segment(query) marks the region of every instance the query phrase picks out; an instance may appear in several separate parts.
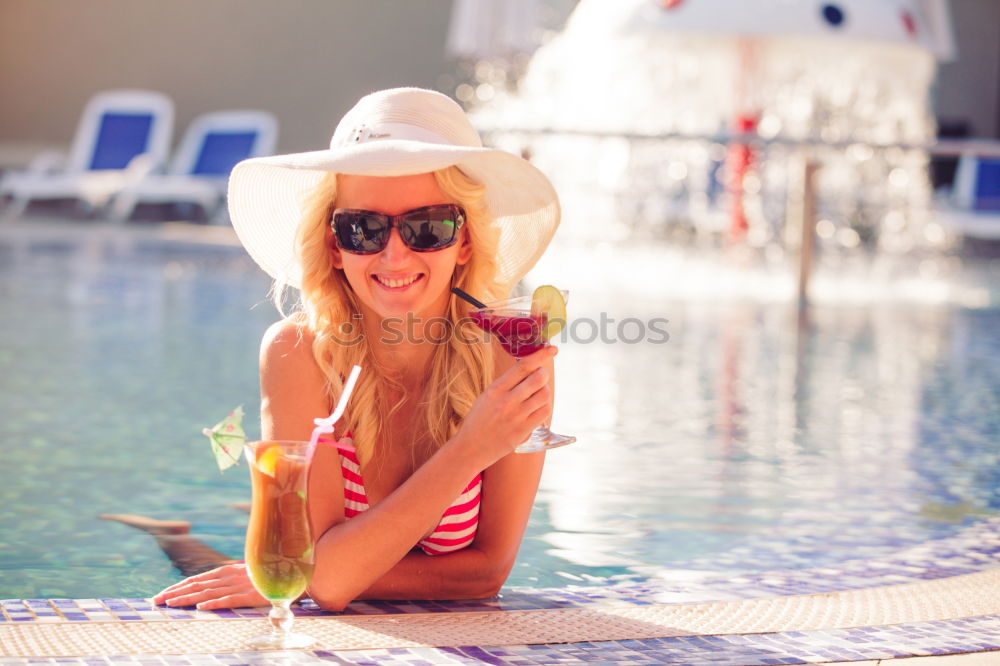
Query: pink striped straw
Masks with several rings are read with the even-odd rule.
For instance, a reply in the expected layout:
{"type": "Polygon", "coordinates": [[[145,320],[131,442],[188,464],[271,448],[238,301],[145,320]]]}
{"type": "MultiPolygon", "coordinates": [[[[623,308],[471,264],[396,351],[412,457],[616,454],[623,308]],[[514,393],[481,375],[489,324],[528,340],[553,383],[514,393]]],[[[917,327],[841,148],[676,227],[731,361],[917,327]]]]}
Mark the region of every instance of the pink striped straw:
{"type": "Polygon", "coordinates": [[[327,418],[317,418],[313,420],[316,425],[312,433],[308,448],[308,460],[311,460],[313,454],[319,439],[322,434],[334,432],[334,426],[342,415],[346,408],[347,403],[354,388],[361,370],[361,366],[355,365],[352,369],[350,375],[345,383],[343,391],[333,412],[327,418]]]}

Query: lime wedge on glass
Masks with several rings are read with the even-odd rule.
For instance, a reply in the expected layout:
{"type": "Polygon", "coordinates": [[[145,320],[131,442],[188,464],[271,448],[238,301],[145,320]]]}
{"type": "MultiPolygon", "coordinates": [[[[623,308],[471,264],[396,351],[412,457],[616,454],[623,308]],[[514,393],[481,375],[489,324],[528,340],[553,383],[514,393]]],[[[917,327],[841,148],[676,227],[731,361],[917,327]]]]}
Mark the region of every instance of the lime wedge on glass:
{"type": "Polygon", "coordinates": [[[531,311],[533,315],[546,315],[546,323],[543,330],[543,336],[547,339],[551,339],[559,333],[565,325],[567,316],[566,303],[561,291],[552,285],[542,285],[535,289],[532,295],[531,311]]]}

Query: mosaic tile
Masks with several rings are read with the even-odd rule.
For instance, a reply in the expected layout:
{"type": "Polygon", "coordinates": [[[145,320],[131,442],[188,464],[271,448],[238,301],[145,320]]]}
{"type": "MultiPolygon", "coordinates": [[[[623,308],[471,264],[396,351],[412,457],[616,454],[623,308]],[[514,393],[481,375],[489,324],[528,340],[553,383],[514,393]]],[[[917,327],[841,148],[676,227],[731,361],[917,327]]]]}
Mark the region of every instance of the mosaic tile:
{"type": "MultiPolygon", "coordinates": [[[[867,660],[1000,649],[1000,615],[894,626],[750,635],[702,636],[564,645],[484,646],[354,651],[281,653],[284,663],[367,663],[382,666],[420,666],[443,663],[520,665],[554,663],[697,663],[726,665],[807,663],[819,661],[867,660]]],[[[920,545],[881,559],[851,561],[832,566],[738,575],[710,571],[692,580],[651,579],[601,587],[583,585],[548,589],[508,588],[496,599],[447,602],[356,602],[343,613],[351,615],[463,612],[571,608],[594,605],[631,606],[682,599],[691,602],[845,590],[948,577],[1000,566],[1000,518],[982,521],[949,538],[920,545]]],[[[148,599],[0,599],[0,622],[22,623],[121,621],[230,620],[264,617],[265,609],[206,611],[153,605],[148,599]]],[[[100,658],[48,660],[0,658],[0,666],[23,666],[36,663],[236,666],[240,664],[274,663],[275,653],[240,653],[233,655],[188,655],[168,657],[118,655],[100,658]]],[[[308,599],[294,610],[298,616],[318,616],[327,614],[308,599]]]]}

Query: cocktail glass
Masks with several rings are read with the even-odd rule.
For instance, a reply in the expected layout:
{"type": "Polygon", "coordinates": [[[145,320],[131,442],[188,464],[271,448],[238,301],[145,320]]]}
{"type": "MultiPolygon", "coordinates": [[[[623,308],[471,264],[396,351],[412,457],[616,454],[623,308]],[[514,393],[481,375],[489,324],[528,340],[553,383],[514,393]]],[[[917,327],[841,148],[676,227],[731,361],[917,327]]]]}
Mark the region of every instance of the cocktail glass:
{"type": "Polygon", "coordinates": [[[311,579],[314,565],[313,544],[307,509],[307,487],[309,443],[304,441],[256,441],[246,443],[245,449],[252,480],[252,504],[246,539],[245,557],[252,585],[273,605],[268,617],[272,629],[271,633],[252,640],[251,647],[288,649],[309,647],[315,640],[305,635],[292,633],[293,615],[289,607],[306,589],[311,579]]]}
{"type": "MultiPolygon", "coordinates": [[[[548,314],[533,314],[531,310],[532,296],[526,296],[487,304],[485,308],[475,309],[469,314],[478,327],[496,337],[499,343],[509,354],[519,359],[550,345],[550,341],[543,335],[548,323],[548,314]]],[[[562,446],[576,441],[576,437],[556,434],[543,424],[533,430],[529,439],[514,449],[519,453],[532,453],[562,446]]],[[[564,301],[568,296],[568,292],[561,291],[564,301]]]]}

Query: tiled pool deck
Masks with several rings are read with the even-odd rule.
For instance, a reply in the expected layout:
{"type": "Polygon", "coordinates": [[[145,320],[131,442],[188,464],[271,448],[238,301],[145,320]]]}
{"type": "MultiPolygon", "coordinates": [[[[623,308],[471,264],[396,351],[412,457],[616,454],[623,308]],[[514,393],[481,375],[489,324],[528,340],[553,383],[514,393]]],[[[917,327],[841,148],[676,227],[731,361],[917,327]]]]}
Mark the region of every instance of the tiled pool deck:
{"type": "Polygon", "coordinates": [[[838,566],[737,576],[717,572],[686,581],[653,580],[616,586],[505,590],[499,599],[460,602],[354,603],[342,614],[327,613],[307,602],[295,611],[302,629],[318,638],[322,649],[277,653],[240,651],[240,640],[265,629],[261,609],[208,612],[155,606],[143,599],[91,599],[3,600],[0,604],[0,664],[215,664],[331,662],[407,666],[468,663],[525,665],[580,662],[670,664],[797,664],[1000,651],[1000,517],[973,524],[951,538],[934,541],[880,559],[846,562],[838,566]],[[226,649],[187,649],[196,646],[226,644],[226,649]]]}

